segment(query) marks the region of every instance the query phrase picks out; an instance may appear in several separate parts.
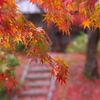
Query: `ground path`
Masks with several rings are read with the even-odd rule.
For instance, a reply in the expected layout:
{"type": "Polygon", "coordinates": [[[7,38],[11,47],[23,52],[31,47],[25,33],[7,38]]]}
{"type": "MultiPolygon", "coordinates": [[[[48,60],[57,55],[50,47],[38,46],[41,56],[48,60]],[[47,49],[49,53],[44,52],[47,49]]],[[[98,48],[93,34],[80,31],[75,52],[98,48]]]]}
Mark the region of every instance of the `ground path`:
{"type": "MultiPolygon", "coordinates": [[[[14,99],[17,100],[52,100],[53,94],[54,89],[55,91],[56,85],[55,78],[51,76],[50,71],[53,69],[48,65],[42,65],[39,61],[38,63],[32,62],[30,63],[29,63],[25,66],[23,70],[24,70],[22,75],[21,78],[22,76],[21,80],[23,83],[23,88],[21,88],[20,94],[15,96],[14,99]]],[[[52,54],[53,57],[56,54],[52,54]]]]}
{"type": "MultiPolygon", "coordinates": [[[[73,54],[56,53],[52,53],[51,55],[52,57],[57,56],[61,57],[62,58],[67,62],[69,63],[70,67],[70,72],[68,84],[66,85],[61,86],[59,83],[55,82],[54,77],[52,81],[52,78],[49,72],[51,70],[49,66],[45,67],[46,66],[42,66],[39,62],[38,64],[32,63],[24,69],[22,80],[24,84],[22,90],[20,94],[16,100],[100,100],[100,84],[100,80],[95,81],[97,82],[92,82],[88,80],[83,77],[84,78],[81,78],[81,74],[84,69],[85,64],[86,56],[82,54],[73,54]],[[89,95],[92,93],[94,95],[89,95]],[[86,90],[86,94],[85,92],[84,90],[86,90]],[[55,89],[56,87],[56,91],[55,89]],[[74,87],[74,91],[73,89],[74,87]],[[71,93],[71,97],[70,95],[71,93]],[[87,88],[88,87],[90,88],[87,88]],[[76,88],[78,89],[75,89],[76,88]]],[[[100,71],[100,59],[98,59],[99,63],[99,73],[100,71]]]]}

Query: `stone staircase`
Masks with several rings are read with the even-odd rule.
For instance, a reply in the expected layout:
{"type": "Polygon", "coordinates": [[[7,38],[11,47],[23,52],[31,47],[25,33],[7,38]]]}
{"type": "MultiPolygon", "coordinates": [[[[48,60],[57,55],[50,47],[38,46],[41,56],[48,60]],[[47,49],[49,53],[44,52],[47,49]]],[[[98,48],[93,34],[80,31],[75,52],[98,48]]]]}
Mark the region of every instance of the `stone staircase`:
{"type": "Polygon", "coordinates": [[[51,69],[47,64],[47,66],[43,66],[43,65],[39,63],[35,64],[33,61],[32,63],[30,63],[26,66],[21,80],[22,80],[23,84],[23,88],[21,90],[20,94],[16,96],[15,96],[13,100],[52,100],[53,94],[54,89],[55,91],[55,78],[52,77],[50,73],[51,69]]]}

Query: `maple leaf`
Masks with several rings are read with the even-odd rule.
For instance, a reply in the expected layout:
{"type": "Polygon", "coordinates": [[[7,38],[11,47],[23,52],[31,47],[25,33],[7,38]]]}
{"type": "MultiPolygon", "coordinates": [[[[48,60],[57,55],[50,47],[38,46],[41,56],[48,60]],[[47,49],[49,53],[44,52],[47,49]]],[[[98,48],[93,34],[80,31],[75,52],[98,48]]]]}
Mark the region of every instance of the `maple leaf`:
{"type": "Polygon", "coordinates": [[[5,49],[6,49],[10,48],[10,44],[8,42],[4,42],[4,45],[5,49]]]}
{"type": "Polygon", "coordinates": [[[1,74],[0,75],[0,85],[2,83],[5,77],[5,74],[3,73],[1,74]]]}
{"type": "Polygon", "coordinates": [[[35,29],[39,32],[43,31],[42,27],[38,27],[35,29]]]}
{"type": "Polygon", "coordinates": [[[0,6],[2,6],[4,4],[5,0],[0,0],[0,6]]]}
{"type": "Polygon", "coordinates": [[[6,88],[8,93],[9,93],[11,88],[15,88],[17,83],[16,78],[15,80],[15,76],[14,78],[9,77],[11,78],[5,78],[5,82],[4,85],[6,88]]]}
{"type": "Polygon", "coordinates": [[[68,31],[69,26],[66,21],[65,21],[61,22],[62,23],[58,26],[60,26],[59,28],[61,31],[62,29],[63,35],[65,31],[66,33],[66,34],[70,35],[69,29],[68,31]]]}
{"type": "Polygon", "coordinates": [[[66,6],[72,2],[72,0],[62,0],[62,2],[64,2],[66,6]]]}
{"type": "Polygon", "coordinates": [[[65,83],[66,85],[66,81],[68,78],[69,68],[68,64],[64,62],[64,60],[58,57],[55,57],[55,60],[57,64],[56,63],[55,67],[51,72],[52,75],[56,76],[57,80],[60,82],[62,83],[60,84],[65,83]]]}
{"type": "Polygon", "coordinates": [[[43,2],[43,0],[30,0],[30,1],[32,4],[37,3],[38,3],[42,4],[43,2]]]}
{"type": "Polygon", "coordinates": [[[96,2],[99,0],[88,0],[87,3],[87,4],[89,8],[90,9],[94,7],[96,2]]]}
{"type": "Polygon", "coordinates": [[[31,0],[29,1],[33,4],[37,2],[37,0],[31,0]]]}
{"type": "Polygon", "coordinates": [[[82,24],[84,28],[84,30],[87,26],[90,30],[90,24],[91,22],[87,19],[88,20],[84,20],[82,23],[82,24]]]}
{"type": "Polygon", "coordinates": [[[19,35],[14,38],[14,42],[17,42],[19,45],[19,42],[22,42],[21,36],[19,35]]]}

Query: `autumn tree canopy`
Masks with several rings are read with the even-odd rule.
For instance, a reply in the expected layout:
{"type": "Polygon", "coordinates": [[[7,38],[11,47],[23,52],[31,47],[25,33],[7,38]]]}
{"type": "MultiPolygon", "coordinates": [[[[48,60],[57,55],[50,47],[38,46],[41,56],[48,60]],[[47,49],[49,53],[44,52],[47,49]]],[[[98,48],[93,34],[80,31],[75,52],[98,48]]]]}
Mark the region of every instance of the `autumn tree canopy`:
{"type": "MultiPolygon", "coordinates": [[[[16,1],[14,0],[1,0],[0,3],[0,50],[4,52],[4,54],[0,54],[0,59],[2,59],[4,60],[0,62],[1,64],[6,63],[5,61],[6,57],[4,56],[8,53],[6,52],[9,51],[15,54],[16,48],[15,46],[20,42],[23,42],[21,43],[25,44],[25,48],[31,47],[27,51],[28,56],[33,60],[36,61],[39,59],[44,65],[44,63],[48,63],[53,69],[51,73],[55,76],[56,76],[58,81],[66,83],[66,80],[68,76],[68,65],[61,59],[57,57],[55,59],[51,58],[49,54],[48,55],[49,50],[50,49],[48,49],[50,45],[49,42],[51,41],[48,41],[49,39],[46,33],[43,29],[39,28],[37,28],[30,22],[25,19],[20,12],[17,6],[16,5],[16,1]]],[[[98,1],[96,0],[30,0],[30,3],[35,4],[33,3],[37,3],[45,9],[47,10],[47,12],[44,16],[49,25],[51,22],[56,23],[56,25],[60,28],[58,29],[69,34],[71,33],[69,31],[71,24],[74,24],[74,19],[73,15],[76,10],[78,10],[81,15],[82,15],[81,20],[82,23],[80,24],[84,26],[84,28],[88,27],[88,28],[92,27],[94,29],[99,28],[100,26],[99,24],[100,20],[99,16],[100,12],[100,4],[96,3],[98,1]]],[[[12,69],[8,68],[10,67],[6,65],[7,68],[4,70],[3,71],[1,67],[0,82],[0,84],[2,84],[7,87],[8,91],[10,88],[11,87],[15,87],[17,83],[14,76],[13,78],[11,74],[12,69]]]]}
{"type": "Polygon", "coordinates": [[[11,72],[15,69],[10,68],[6,59],[6,54],[7,56],[8,51],[14,53],[12,54],[16,54],[16,44],[20,44],[18,43],[21,42],[25,45],[25,48],[31,47],[27,50],[27,55],[32,59],[30,60],[37,62],[37,61],[39,58],[42,64],[47,63],[53,68],[52,72],[51,73],[55,76],[56,76],[59,81],[66,83],[66,81],[68,74],[68,65],[61,59],[57,57],[55,59],[51,58],[49,54],[48,55],[50,45],[49,42],[51,41],[48,41],[49,39],[46,33],[43,29],[39,28],[37,28],[30,22],[25,19],[20,12],[17,6],[16,5],[16,1],[14,0],[1,0],[0,3],[0,51],[1,49],[0,56],[0,62],[1,66],[0,71],[0,84],[1,84],[6,87],[9,91],[11,87],[15,87],[17,83],[15,77],[12,77],[12,73],[11,72]],[[5,68],[4,66],[5,63],[5,68]]]}
{"type": "Polygon", "coordinates": [[[43,20],[47,20],[48,23],[52,22],[56,23],[56,24],[59,28],[61,30],[64,32],[67,32],[65,33],[70,34],[69,30],[71,27],[70,28],[71,24],[74,24],[74,20],[75,20],[73,15],[75,11],[79,11],[79,15],[80,14],[83,16],[80,19],[82,23],[80,24],[84,26],[84,30],[87,26],[88,28],[93,27],[91,28],[95,29],[100,27],[99,23],[100,21],[99,17],[100,9],[100,4],[96,2],[99,0],[30,0],[30,2],[34,3],[32,4],[37,3],[41,5],[39,6],[41,6],[48,11],[45,15],[45,19],[43,20]]]}

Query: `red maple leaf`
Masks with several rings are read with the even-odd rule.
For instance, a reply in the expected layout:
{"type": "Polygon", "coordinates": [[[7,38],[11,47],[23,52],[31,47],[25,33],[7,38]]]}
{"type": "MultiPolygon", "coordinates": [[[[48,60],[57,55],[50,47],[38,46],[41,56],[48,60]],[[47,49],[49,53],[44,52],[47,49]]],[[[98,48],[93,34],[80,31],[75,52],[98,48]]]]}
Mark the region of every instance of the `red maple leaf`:
{"type": "Polygon", "coordinates": [[[17,84],[17,82],[14,76],[14,78],[9,77],[11,78],[6,78],[5,81],[4,85],[6,88],[8,93],[9,93],[11,88],[15,88],[17,84]]]}
{"type": "Polygon", "coordinates": [[[3,73],[1,74],[0,75],[0,83],[2,83],[2,82],[5,78],[5,74],[3,73]]]}
{"type": "Polygon", "coordinates": [[[94,7],[95,3],[99,0],[88,0],[87,5],[88,5],[90,9],[94,7]]]}
{"type": "Polygon", "coordinates": [[[5,0],[0,0],[0,6],[2,6],[4,4],[5,0]]]}
{"type": "Polygon", "coordinates": [[[66,6],[71,3],[72,3],[72,0],[62,0],[62,2],[64,2],[66,6]]]}

